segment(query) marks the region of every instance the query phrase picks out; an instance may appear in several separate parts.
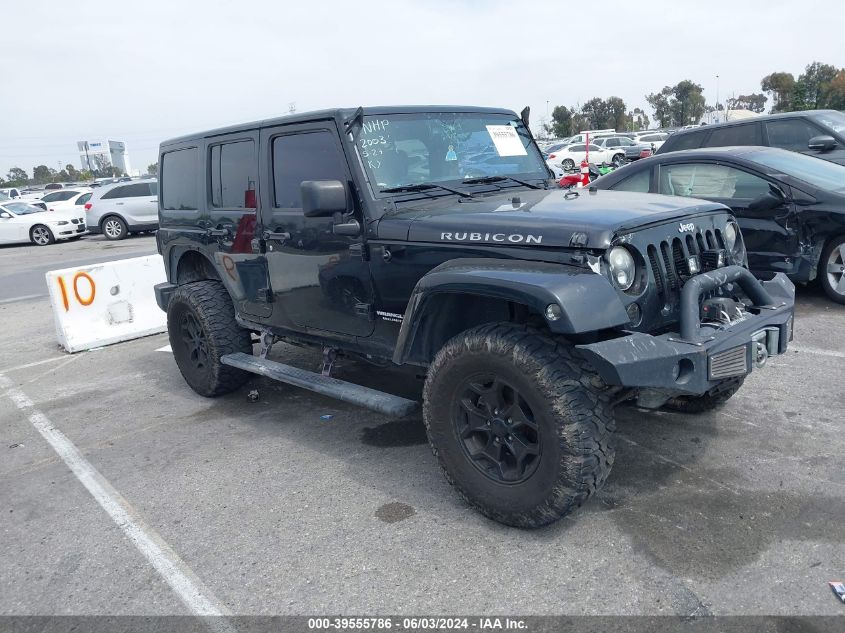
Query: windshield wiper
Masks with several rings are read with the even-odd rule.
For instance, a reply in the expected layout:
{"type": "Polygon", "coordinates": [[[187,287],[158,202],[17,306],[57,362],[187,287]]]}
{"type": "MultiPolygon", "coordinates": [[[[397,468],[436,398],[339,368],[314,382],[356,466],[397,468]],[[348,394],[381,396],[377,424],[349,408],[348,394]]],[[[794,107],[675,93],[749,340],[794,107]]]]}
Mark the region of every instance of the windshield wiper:
{"type": "Polygon", "coordinates": [[[440,184],[428,183],[417,183],[415,184],[408,184],[379,190],[379,193],[410,192],[419,191],[420,192],[438,188],[458,195],[463,197],[472,198],[473,194],[440,184]]]}
{"type": "Polygon", "coordinates": [[[527,187],[534,189],[539,189],[540,185],[535,184],[510,176],[502,176],[498,175],[496,176],[490,176],[474,178],[463,180],[463,184],[479,184],[492,183],[510,180],[527,187]]]}

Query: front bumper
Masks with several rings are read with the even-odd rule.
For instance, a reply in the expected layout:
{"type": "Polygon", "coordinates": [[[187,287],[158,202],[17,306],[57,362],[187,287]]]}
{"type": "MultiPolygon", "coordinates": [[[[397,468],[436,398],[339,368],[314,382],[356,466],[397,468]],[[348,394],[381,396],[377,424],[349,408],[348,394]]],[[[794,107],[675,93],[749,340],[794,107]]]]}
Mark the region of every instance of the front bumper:
{"type": "MultiPolygon", "coordinates": [[[[578,348],[607,384],[635,388],[646,388],[691,395],[703,395],[725,380],[745,376],[756,367],[761,367],[769,356],[784,353],[792,336],[794,304],[794,286],[784,274],[780,273],[768,282],[744,279],[743,283],[758,290],[752,316],[728,326],[718,327],[697,323],[682,322],[681,333],[671,333],[655,336],[645,333],[636,333],[592,344],[582,345],[578,348]],[[761,305],[764,296],[768,305],[761,305]]],[[[706,280],[713,272],[697,276],[706,280]]],[[[703,283],[701,292],[709,289],[703,283]]]]}

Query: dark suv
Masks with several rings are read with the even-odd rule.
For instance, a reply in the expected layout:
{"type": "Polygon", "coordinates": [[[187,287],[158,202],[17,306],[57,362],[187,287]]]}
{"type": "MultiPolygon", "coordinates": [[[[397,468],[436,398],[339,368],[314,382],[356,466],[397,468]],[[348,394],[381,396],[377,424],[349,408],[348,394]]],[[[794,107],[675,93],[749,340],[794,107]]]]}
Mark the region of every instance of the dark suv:
{"type": "Polygon", "coordinates": [[[656,153],[661,154],[679,150],[729,146],[769,146],[799,152],[840,164],[845,166],[845,113],[834,110],[809,110],[756,117],[739,121],[705,126],[675,133],[669,137],[656,153]]]}
{"type": "Polygon", "coordinates": [[[784,350],[791,338],[794,287],[782,273],[763,283],[748,273],[742,236],[727,206],[698,200],[601,191],[558,190],[528,129],[527,115],[499,109],[426,106],[343,109],[300,114],[173,139],[161,145],[158,250],[164,257],[168,282],[155,287],[158,305],[166,312],[174,358],[187,383],[202,396],[217,396],[240,388],[254,372],[396,416],[407,414],[416,403],[330,376],[337,355],[354,356],[379,365],[412,366],[425,375],[423,416],[431,446],[446,476],[468,502],[494,520],[529,528],[552,522],[585,501],[606,479],[614,458],[614,407],[622,401],[699,413],[722,404],[740,388],[747,374],[784,350]],[[312,373],[270,359],[270,347],[279,339],[324,350],[323,373],[312,373]],[[254,355],[252,334],[259,335],[260,349],[254,355]]]}

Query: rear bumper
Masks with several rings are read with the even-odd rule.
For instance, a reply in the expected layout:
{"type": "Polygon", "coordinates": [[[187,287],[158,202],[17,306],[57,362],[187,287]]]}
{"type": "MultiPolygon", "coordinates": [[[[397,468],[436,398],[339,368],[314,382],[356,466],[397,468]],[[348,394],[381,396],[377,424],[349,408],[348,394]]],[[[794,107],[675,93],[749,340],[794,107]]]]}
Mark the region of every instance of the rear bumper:
{"type": "Polygon", "coordinates": [[[680,332],[654,336],[644,333],[637,333],[597,343],[577,346],[607,384],[626,387],[647,388],[693,395],[703,395],[725,380],[745,376],[756,368],[762,367],[769,356],[785,353],[792,336],[794,301],[794,286],[785,275],[779,274],[767,282],[755,281],[770,299],[769,305],[754,307],[755,314],[730,326],[718,328],[705,324],[698,324],[695,338],[681,338],[680,332]]]}
{"type": "Polygon", "coordinates": [[[154,286],[154,292],[157,304],[161,310],[167,312],[170,299],[177,287],[177,285],[166,282],[165,283],[161,283],[154,286]]]}

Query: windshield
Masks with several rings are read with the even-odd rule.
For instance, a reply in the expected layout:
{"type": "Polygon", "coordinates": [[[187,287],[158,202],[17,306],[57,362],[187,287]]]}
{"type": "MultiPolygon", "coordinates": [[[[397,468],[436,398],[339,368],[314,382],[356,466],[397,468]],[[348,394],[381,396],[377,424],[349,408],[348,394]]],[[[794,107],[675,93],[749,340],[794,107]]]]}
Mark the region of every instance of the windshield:
{"type": "Polygon", "coordinates": [[[17,215],[24,215],[45,211],[41,208],[24,202],[9,202],[2,205],[8,210],[17,215]]]}
{"type": "Polygon", "coordinates": [[[521,120],[513,115],[478,113],[421,113],[365,116],[356,140],[356,145],[369,178],[376,190],[423,183],[439,183],[490,176],[514,176],[529,180],[550,178],[543,160],[521,120]]]}
{"type": "Polygon", "coordinates": [[[832,111],[830,112],[826,112],[818,113],[814,115],[815,120],[840,134],[845,133],[845,114],[838,111],[832,111]]]}
{"type": "Polygon", "coordinates": [[[821,189],[840,193],[845,191],[845,167],[819,158],[785,150],[761,152],[754,156],[754,160],[761,164],[803,181],[821,189]]]}

